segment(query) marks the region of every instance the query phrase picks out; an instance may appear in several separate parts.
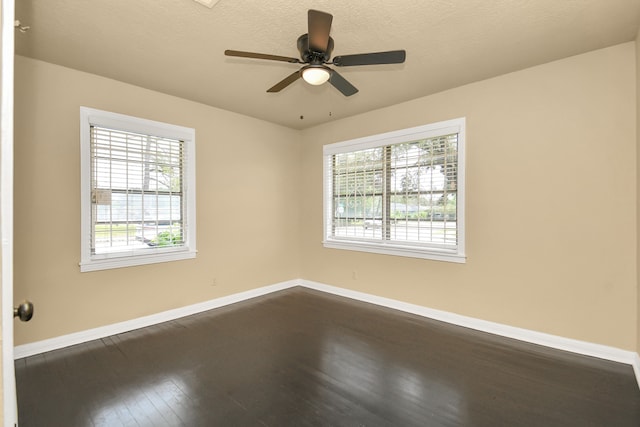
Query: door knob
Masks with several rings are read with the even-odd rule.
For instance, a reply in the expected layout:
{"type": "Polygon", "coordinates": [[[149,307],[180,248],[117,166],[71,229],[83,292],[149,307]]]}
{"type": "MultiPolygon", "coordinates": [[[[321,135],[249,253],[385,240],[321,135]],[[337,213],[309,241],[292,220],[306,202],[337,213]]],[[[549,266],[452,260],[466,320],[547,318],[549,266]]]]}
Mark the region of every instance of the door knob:
{"type": "Polygon", "coordinates": [[[20,320],[25,322],[30,320],[33,316],[34,312],[34,304],[29,301],[23,301],[18,307],[14,307],[14,317],[19,317],[20,320]]]}

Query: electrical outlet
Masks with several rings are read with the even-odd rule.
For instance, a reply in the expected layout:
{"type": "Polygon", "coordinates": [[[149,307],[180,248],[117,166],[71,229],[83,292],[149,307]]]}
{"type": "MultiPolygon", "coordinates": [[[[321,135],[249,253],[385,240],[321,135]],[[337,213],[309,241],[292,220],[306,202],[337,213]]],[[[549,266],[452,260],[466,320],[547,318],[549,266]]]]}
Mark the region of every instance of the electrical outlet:
{"type": "Polygon", "coordinates": [[[218,285],[218,282],[217,278],[213,278],[211,282],[211,286],[215,287],[216,286],[218,285]]]}
{"type": "Polygon", "coordinates": [[[353,270],[352,273],[352,278],[353,280],[357,280],[358,279],[358,275],[356,270],[353,270]]]}

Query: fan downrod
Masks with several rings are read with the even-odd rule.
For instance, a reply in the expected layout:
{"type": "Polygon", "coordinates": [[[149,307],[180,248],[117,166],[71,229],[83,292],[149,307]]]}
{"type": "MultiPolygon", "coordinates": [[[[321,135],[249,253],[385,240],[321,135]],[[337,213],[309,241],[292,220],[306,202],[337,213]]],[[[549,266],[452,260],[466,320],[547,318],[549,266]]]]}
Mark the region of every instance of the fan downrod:
{"type": "Polygon", "coordinates": [[[323,52],[317,52],[310,49],[309,42],[309,34],[302,34],[297,40],[297,47],[300,53],[301,58],[304,63],[315,64],[322,64],[328,62],[331,57],[332,52],[334,47],[334,41],[330,36],[328,39],[327,49],[323,52]]]}

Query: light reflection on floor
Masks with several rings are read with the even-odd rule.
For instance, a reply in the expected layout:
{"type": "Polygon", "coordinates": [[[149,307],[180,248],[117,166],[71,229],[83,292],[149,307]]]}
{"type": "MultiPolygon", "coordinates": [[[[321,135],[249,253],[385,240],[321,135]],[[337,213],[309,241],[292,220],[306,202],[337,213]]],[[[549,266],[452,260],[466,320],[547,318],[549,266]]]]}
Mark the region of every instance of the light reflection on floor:
{"type": "MultiPolygon", "coordinates": [[[[337,387],[345,394],[352,394],[352,401],[364,403],[374,413],[377,407],[395,408],[400,418],[405,408],[414,406],[432,408],[434,413],[447,414],[447,421],[459,425],[464,425],[463,421],[467,419],[464,397],[453,385],[447,384],[441,376],[429,377],[395,361],[386,359],[383,352],[379,352],[372,346],[357,337],[340,334],[326,337],[321,354],[321,370],[329,379],[333,387],[337,387]],[[389,401],[395,401],[390,406],[389,401]]],[[[332,391],[326,393],[323,399],[330,400],[337,395],[332,391]]]]}
{"type": "Polygon", "coordinates": [[[176,374],[156,381],[143,384],[132,382],[131,390],[124,389],[118,393],[110,400],[102,402],[91,414],[92,421],[98,426],[120,425],[123,421],[130,420],[136,426],[136,420],[146,416],[150,425],[182,425],[189,420],[190,394],[187,383],[176,374]]]}

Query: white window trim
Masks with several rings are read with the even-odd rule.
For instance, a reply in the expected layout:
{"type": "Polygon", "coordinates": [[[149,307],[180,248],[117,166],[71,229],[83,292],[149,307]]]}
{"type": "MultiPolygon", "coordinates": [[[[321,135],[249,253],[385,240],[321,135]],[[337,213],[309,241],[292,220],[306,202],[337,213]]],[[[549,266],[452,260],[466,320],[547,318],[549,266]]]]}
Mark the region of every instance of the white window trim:
{"type": "Polygon", "coordinates": [[[466,263],[465,244],[465,134],[466,121],[464,117],[435,123],[331,144],[323,146],[323,205],[324,238],[323,247],[328,248],[349,250],[458,263],[466,263]],[[356,239],[335,239],[330,236],[331,224],[333,215],[332,206],[332,172],[330,162],[326,159],[335,154],[368,149],[420,139],[432,138],[453,133],[458,133],[458,164],[457,187],[457,226],[458,234],[457,249],[453,250],[449,249],[428,248],[389,241],[373,242],[369,240],[363,242],[356,239]]]}
{"type": "Polygon", "coordinates": [[[80,272],[86,272],[196,258],[197,253],[196,246],[196,228],[195,129],[94,109],[80,106],[81,175],[81,251],[80,272]],[[108,254],[92,255],[90,241],[91,227],[91,198],[90,129],[92,125],[107,127],[124,131],[153,135],[182,140],[186,151],[185,184],[186,222],[188,226],[185,231],[184,246],[177,248],[154,248],[152,252],[147,250],[122,252],[108,254]]]}

